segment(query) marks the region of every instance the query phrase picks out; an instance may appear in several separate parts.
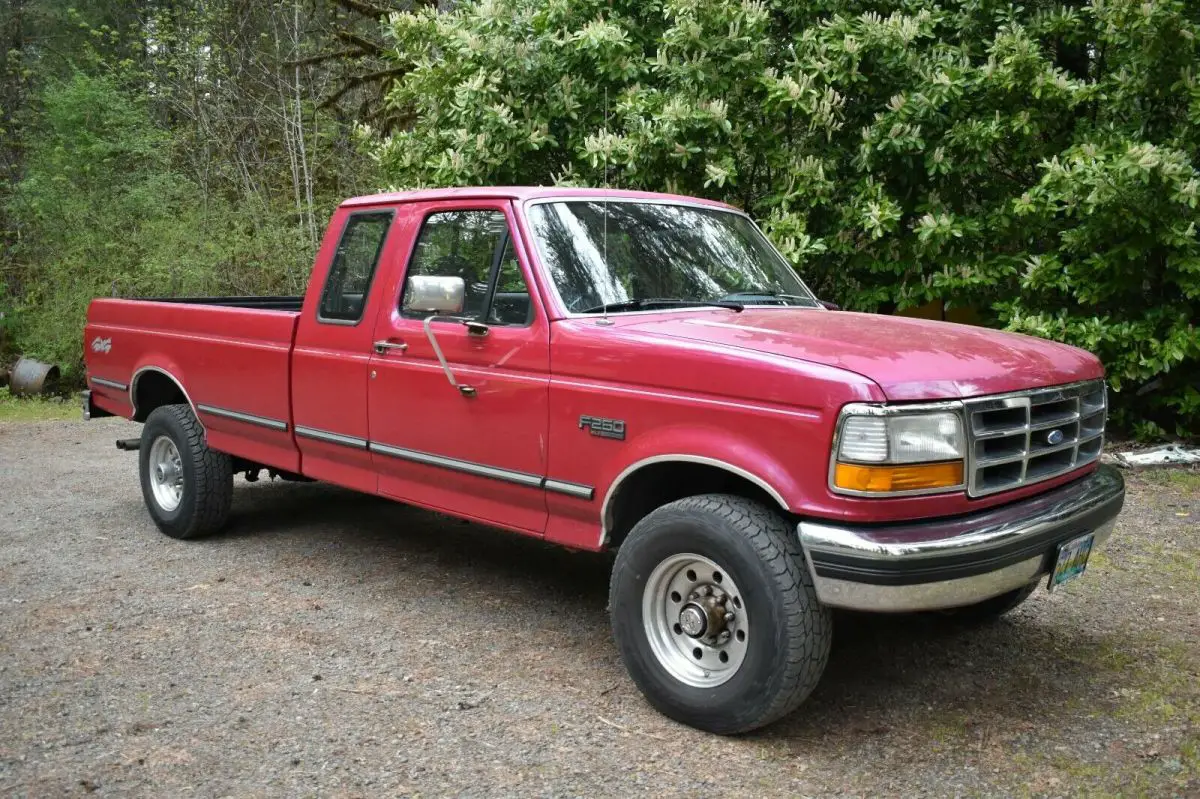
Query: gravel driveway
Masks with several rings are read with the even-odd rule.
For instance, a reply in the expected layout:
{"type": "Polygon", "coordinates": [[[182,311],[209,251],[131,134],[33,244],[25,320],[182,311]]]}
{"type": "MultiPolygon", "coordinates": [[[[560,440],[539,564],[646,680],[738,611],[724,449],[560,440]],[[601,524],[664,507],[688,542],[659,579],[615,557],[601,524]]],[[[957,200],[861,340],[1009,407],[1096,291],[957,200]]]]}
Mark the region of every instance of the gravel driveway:
{"type": "Polygon", "coordinates": [[[158,534],[143,508],[133,454],[116,451],[113,439],[137,435],[139,427],[118,419],[92,422],[0,423],[0,796],[72,795],[233,796],[926,796],[1119,794],[1200,797],[1200,475],[1176,472],[1136,476],[1115,536],[1082,579],[1051,595],[1041,591],[1015,614],[992,626],[969,631],[928,616],[885,618],[841,614],[826,679],[799,712],[758,734],[724,739],[681,727],[650,710],[625,675],[610,639],[605,609],[609,558],[579,554],[322,485],[237,481],[233,527],[221,536],[185,543],[158,534]]]}

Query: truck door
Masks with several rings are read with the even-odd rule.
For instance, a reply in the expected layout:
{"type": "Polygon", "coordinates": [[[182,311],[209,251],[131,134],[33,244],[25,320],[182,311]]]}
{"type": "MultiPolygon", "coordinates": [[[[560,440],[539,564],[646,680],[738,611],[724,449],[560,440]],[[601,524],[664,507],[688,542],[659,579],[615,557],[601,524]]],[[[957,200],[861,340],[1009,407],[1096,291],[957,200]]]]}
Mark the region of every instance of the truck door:
{"type": "Polygon", "coordinates": [[[521,241],[514,234],[511,204],[505,200],[463,200],[420,204],[405,218],[406,240],[413,240],[406,269],[396,269],[396,279],[386,289],[375,327],[368,396],[370,446],[382,494],[532,534],[544,533],[547,515],[543,484],[546,475],[549,371],[549,325],[534,285],[521,241]],[[465,304],[459,319],[440,318],[424,326],[428,313],[404,310],[407,277],[461,277],[465,284],[465,304]]]}
{"type": "Polygon", "coordinates": [[[400,257],[400,237],[389,231],[400,226],[394,209],[374,207],[357,210],[338,209],[317,257],[298,327],[292,357],[292,405],[297,447],[301,450],[304,475],[374,494],[377,489],[377,479],[368,449],[367,390],[373,328],[381,301],[372,287],[400,257]]]}

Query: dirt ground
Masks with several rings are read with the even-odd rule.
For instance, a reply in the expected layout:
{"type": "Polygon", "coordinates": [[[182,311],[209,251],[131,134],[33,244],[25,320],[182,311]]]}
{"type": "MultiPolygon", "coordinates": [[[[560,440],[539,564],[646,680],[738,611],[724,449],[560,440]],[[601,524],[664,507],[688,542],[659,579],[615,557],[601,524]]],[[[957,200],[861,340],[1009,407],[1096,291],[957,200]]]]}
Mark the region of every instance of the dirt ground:
{"type": "Polygon", "coordinates": [[[0,796],[117,795],[178,796],[1027,796],[1200,796],[1200,474],[1176,471],[1135,474],[1116,534],[1082,578],[1051,595],[1041,591],[1010,617],[983,629],[963,629],[931,617],[838,616],[833,654],[824,681],[800,711],[764,731],[739,738],[719,738],[682,727],[653,712],[625,675],[609,635],[605,606],[610,558],[579,554],[321,485],[237,482],[233,526],[224,535],[188,543],[158,534],[143,508],[133,454],[116,451],[113,439],[137,435],[137,426],[118,420],[0,423],[0,796]]]}

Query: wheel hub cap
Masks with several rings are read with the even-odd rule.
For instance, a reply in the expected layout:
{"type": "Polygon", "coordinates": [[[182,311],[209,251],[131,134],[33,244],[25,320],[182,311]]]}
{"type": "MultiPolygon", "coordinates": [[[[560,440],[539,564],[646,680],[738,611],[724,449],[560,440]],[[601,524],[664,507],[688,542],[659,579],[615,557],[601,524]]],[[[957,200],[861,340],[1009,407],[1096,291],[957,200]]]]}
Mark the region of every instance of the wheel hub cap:
{"type": "Polygon", "coordinates": [[[165,483],[173,480],[179,476],[180,472],[176,464],[172,463],[166,464],[158,464],[155,468],[155,472],[156,480],[161,483],[165,483]]]}
{"type": "Polygon", "coordinates": [[[184,483],[181,458],[177,447],[169,437],[164,435],[155,439],[150,448],[149,459],[150,488],[156,504],[164,511],[171,512],[178,507],[183,497],[184,483]]]}
{"type": "Polygon", "coordinates": [[[693,638],[699,638],[703,636],[708,626],[708,620],[704,610],[694,604],[689,604],[682,609],[679,618],[679,623],[683,632],[693,638]]]}
{"type": "Polygon", "coordinates": [[[674,678],[689,686],[706,688],[720,685],[734,676],[744,660],[750,639],[749,619],[739,590],[726,570],[711,559],[698,554],[682,553],[665,558],[651,573],[644,589],[642,606],[644,627],[649,644],[660,666],[674,678]]]}

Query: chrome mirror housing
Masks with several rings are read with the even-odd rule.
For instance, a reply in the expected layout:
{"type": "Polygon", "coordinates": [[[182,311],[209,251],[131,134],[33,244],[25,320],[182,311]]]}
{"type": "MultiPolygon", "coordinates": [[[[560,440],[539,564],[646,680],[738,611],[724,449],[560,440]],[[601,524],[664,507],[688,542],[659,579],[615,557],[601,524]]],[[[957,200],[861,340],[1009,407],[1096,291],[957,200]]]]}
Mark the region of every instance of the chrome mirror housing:
{"type": "Polygon", "coordinates": [[[457,315],[462,313],[465,305],[465,281],[460,277],[426,276],[412,276],[407,279],[407,286],[404,297],[403,307],[405,311],[438,315],[457,315]]]}

